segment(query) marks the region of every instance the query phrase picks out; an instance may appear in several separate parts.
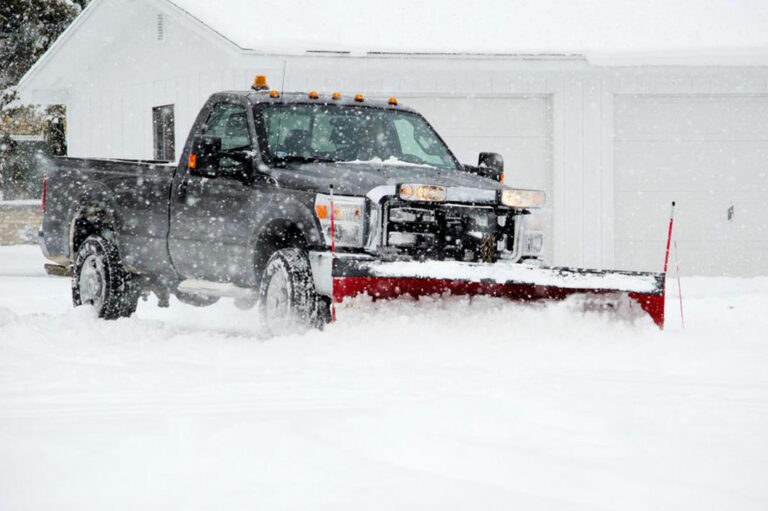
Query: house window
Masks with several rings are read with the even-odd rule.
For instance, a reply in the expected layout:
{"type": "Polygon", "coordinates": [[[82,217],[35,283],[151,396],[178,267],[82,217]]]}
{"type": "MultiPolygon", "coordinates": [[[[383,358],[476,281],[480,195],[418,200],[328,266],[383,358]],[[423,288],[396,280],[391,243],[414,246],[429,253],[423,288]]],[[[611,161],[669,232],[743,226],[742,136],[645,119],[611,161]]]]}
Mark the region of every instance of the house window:
{"type": "Polygon", "coordinates": [[[171,161],[175,160],[175,134],[174,111],[174,105],[166,105],[153,108],[153,128],[154,150],[154,159],[157,160],[171,161]]]}

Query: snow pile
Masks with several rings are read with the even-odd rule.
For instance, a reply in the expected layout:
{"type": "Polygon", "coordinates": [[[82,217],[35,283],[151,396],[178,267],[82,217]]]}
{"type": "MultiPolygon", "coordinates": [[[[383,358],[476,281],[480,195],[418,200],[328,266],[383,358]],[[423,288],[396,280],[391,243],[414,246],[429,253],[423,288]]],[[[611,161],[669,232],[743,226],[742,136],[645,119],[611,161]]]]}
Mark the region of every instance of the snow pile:
{"type": "Polygon", "coordinates": [[[578,271],[566,268],[545,268],[520,264],[507,264],[503,262],[492,265],[454,261],[433,261],[429,262],[409,261],[398,262],[370,263],[366,264],[373,276],[384,277],[423,278],[484,282],[526,284],[541,286],[553,286],[568,289],[618,290],[645,293],[659,292],[656,278],[657,274],[649,273],[609,272],[596,272],[578,271]]]}
{"type": "Polygon", "coordinates": [[[263,342],[256,340],[254,314],[238,311],[228,300],[200,310],[174,302],[169,310],[141,302],[137,317],[111,322],[98,321],[89,308],[70,309],[68,280],[31,276],[43,258],[28,249],[0,249],[0,275],[8,262],[25,253],[27,268],[0,280],[0,509],[434,509],[765,509],[768,504],[768,344],[763,333],[768,330],[768,279],[685,279],[687,330],[680,331],[674,296],[668,300],[669,330],[660,333],[649,321],[616,322],[604,314],[576,312],[568,301],[550,306],[519,306],[490,298],[380,302],[358,299],[339,309],[340,321],[321,332],[263,342]]]}

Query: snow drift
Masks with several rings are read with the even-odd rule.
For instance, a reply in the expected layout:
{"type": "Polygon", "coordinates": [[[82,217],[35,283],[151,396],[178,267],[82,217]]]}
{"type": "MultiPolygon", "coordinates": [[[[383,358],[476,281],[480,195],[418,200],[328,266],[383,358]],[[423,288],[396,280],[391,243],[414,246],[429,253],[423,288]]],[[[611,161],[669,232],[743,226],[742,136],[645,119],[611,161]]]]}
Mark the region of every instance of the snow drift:
{"type": "Polygon", "coordinates": [[[256,339],[255,314],[239,311],[228,301],[200,310],[173,301],[170,310],[140,303],[137,317],[109,322],[97,320],[88,308],[70,309],[68,280],[43,277],[36,247],[0,248],[0,477],[0,508],[5,509],[316,509],[491,509],[764,509],[768,504],[768,346],[764,334],[768,329],[768,279],[684,279],[687,330],[680,330],[674,296],[668,297],[668,330],[660,332],[647,317],[632,323],[611,321],[609,314],[576,312],[567,301],[545,306],[522,306],[491,298],[379,302],[357,299],[339,309],[340,321],[323,331],[263,342],[256,339]]]}

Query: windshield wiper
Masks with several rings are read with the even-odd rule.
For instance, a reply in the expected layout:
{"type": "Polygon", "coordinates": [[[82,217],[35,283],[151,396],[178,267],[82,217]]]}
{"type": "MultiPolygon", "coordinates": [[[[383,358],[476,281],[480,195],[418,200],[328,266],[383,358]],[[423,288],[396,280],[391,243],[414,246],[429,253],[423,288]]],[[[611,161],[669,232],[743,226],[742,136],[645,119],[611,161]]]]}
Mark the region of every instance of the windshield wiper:
{"type": "Polygon", "coordinates": [[[273,158],[275,165],[284,165],[289,162],[312,163],[334,163],[340,160],[326,158],[316,157],[309,157],[294,155],[289,156],[277,157],[273,158]]]}

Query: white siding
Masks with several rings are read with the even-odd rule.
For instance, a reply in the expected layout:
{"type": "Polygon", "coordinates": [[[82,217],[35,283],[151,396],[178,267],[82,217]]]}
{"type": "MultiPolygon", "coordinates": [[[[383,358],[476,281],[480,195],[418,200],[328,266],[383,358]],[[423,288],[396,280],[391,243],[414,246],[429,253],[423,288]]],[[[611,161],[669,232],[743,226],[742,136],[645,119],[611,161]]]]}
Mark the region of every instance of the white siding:
{"type": "Polygon", "coordinates": [[[88,63],[87,72],[80,74],[72,86],[68,103],[69,128],[68,135],[70,156],[142,158],[151,159],[153,155],[151,107],[173,103],[175,112],[176,157],[178,157],[196,113],[213,90],[243,88],[232,76],[232,54],[221,46],[202,36],[185,19],[165,14],[164,20],[164,41],[157,40],[157,10],[152,2],[119,2],[106,0],[110,5],[95,11],[93,22],[83,26],[93,40],[101,43],[99,52],[88,63]],[[106,26],[119,11],[121,21],[110,28],[106,26]],[[108,29],[114,33],[107,37],[104,31],[108,29]]]}
{"type": "Polygon", "coordinates": [[[615,217],[616,261],[619,268],[658,269],[663,260],[670,201],[678,200],[675,237],[679,242],[682,270],[687,274],[749,276],[768,273],[768,130],[768,96],[621,96],[616,99],[615,170],[615,217]],[[730,207],[734,213],[728,220],[730,207]]]}

